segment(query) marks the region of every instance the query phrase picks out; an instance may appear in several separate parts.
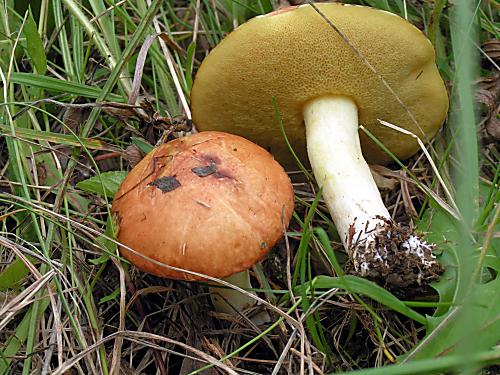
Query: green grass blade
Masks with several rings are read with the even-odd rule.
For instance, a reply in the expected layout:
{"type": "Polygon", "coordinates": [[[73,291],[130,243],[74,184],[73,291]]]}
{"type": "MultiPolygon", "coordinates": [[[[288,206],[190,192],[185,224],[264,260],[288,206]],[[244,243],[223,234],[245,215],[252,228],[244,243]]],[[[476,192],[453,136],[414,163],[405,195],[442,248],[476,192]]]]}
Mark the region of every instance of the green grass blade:
{"type": "MultiPolygon", "coordinates": [[[[13,359],[18,353],[28,336],[31,317],[35,312],[31,307],[16,328],[15,334],[10,337],[5,346],[0,349],[0,373],[4,374],[8,373],[9,367],[13,359]]],[[[37,318],[40,318],[41,316],[49,306],[50,302],[48,298],[45,298],[41,303],[37,311],[37,318]]]]}
{"type": "Polygon", "coordinates": [[[110,93],[103,97],[102,96],[102,90],[99,88],[86,85],[74,82],[66,81],[51,77],[32,73],[27,73],[13,72],[10,77],[10,82],[31,87],[41,88],[58,93],[62,93],[72,95],[86,97],[95,99],[99,97],[103,100],[105,99],[110,101],[121,102],[127,101],[121,96],[110,93]]]}
{"type": "Polygon", "coordinates": [[[47,71],[47,59],[45,53],[44,46],[41,38],[38,32],[36,24],[32,14],[31,9],[29,9],[26,16],[26,20],[24,25],[23,32],[26,38],[27,47],[26,50],[27,54],[29,55],[35,68],[37,73],[43,74],[47,71]]]}
{"type": "MultiPolygon", "coordinates": [[[[35,141],[43,141],[50,142],[55,144],[73,146],[83,146],[89,149],[96,150],[111,150],[116,151],[116,147],[107,144],[99,140],[87,138],[77,139],[71,135],[36,130],[23,128],[17,128],[16,137],[23,139],[35,141]]],[[[0,135],[10,136],[10,131],[8,127],[0,124],[0,135]]]]}
{"type": "MultiPolygon", "coordinates": [[[[490,365],[494,365],[500,363],[500,348],[495,350],[478,353],[473,355],[469,358],[457,355],[413,361],[402,365],[394,365],[356,371],[348,372],[348,374],[358,375],[427,375],[461,370],[465,367],[474,364],[483,367],[490,365]]],[[[347,374],[347,371],[340,373],[335,373],[339,375],[347,374]]]]}
{"type": "MultiPolygon", "coordinates": [[[[61,0],[52,0],[52,7],[54,15],[55,26],[60,30],[58,35],[58,39],[64,66],[65,73],[69,77],[71,81],[78,81],[78,69],[75,65],[73,61],[72,56],[70,51],[69,40],[64,22],[63,10],[62,7],[61,0]]],[[[73,48],[75,50],[80,50],[83,46],[74,45],[73,48]]]]}
{"type": "Polygon", "coordinates": [[[336,288],[347,289],[352,292],[366,296],[393,310],[398,312],[422,324],[426,324],[427,320],[424,316],[407,306],[395,296],[391,293],[373,282],[353,275],[347,275],[342,278],[321,275],[316,277],[311,281],[308,284],[299,286],[300,289],[314,285],[316,290],[323,289],[329,289],[336,288]]]}
{"type": "Polygon", "coordinates": [[[119,72],[120,82],[123,89],[127,95],[131,93],[131,83],[129,78],[121,70],[121,66],[123,66],[123,61],[120,61],[119,56],[114,55],[105,41],[98,32],[82,10],[81,5],[73,0],[62,0],[68,9],[86,30],[88,35],[92,37],[103,58],[107,61],[110,68],[116,71],[117,66],[120,66],[119,72]]]}

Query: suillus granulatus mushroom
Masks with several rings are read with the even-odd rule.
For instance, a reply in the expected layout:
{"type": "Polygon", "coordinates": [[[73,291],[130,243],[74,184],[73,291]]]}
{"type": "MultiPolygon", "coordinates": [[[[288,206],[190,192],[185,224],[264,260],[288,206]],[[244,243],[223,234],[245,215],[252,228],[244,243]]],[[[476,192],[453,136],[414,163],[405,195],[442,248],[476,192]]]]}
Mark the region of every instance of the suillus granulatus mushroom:
{"type": "Polygon", "coordinates": [[[415,139],[379,123],[380,119],[414,133],[425,140],[432,138],[444,121],[448,107],[447,91],[436,67],[433,46],[420,30],[397,15],[367,7],[325,3],[315,5],[342,33],[336,32],[309,4],[290,8],[255,18],[237,28],[209,53],[200,66],[191,93],[193,119],[198,129],[226,131],[246,137],[269,150],[288,169],[295,164],[281,134],[273,103],[275,97],[282,115],[286,133],[291,145],[305,164],[308,160],[356,273],[395,287],[424,284],[437,278],[442,269],[432,253],[432,246],[419,238],[412,230],[393,221],[382,200],[367,163],[383,164],[392,160],[378,145],[358,130],[360,123],[400,159],[408,158],[419,149],[415,139]]]}
{"type": "MultiPolygon", "coordinates": [[[[177,139],[155,148],[129,173],[116,194],[112,207],[119,229],[117,237],[120,243],[160,263],[216,278],[223,278],[242,288],[251,288],[248,269],[263,258],[282,236],[293,212],[294,196],[290,179],[278,162],[263,148],[241,137],[221,132],[207,131],[177,139]]],[[[204,278],[189,273],[176,271],[156,264],[121,247],[120,252],[128,260],[143,271],[162,277],[185,280],[199,280],[204,278]]],[[[241,312],[247,307],[254,305],[254,299],[232,289],[213,288],[214,302],[220,311],[232,313],[241,312]]]]}

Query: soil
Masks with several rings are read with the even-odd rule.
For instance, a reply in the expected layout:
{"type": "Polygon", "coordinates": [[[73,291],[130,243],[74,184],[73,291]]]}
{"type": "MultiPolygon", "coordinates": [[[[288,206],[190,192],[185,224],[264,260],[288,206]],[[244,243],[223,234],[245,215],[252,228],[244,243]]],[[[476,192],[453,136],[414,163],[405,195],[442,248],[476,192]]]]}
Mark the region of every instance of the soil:
{"type": "Polygon", "coordinates": [[[350,273],[367,278],[390,290],[419,290],[438,278],[444,272],[444,268],[439,264],[432,252],[435,245],[420,240],[413,229],[390,220],[379,218],[384,221],[384,225],[379,225],[370,233],[360,239],[350,239],[349,252],[354,258],[349,268],[350,273]],[[353,265],[364,265],[359,267],[353,265]]]}

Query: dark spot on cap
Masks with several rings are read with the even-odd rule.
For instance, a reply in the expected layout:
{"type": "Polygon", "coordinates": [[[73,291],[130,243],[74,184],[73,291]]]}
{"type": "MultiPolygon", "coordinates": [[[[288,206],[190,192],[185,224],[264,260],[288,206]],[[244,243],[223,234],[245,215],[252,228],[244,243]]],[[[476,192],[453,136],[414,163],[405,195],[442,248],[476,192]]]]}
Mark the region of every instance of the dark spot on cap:
{"type": "Polygon", "coordinates": [[[149,186],[154,186],[161,190],[164,193],[172,191],[176,189],[181,186],[181,183],[177,180],[175,176],[167,176],[156,179],[147,185],[149,186]]]}
{"type": "Polygon", "coordinates": [[[262,250],[263,249],[266,249],[268,246],[266,242],[261,242],[260,246],[262,250]]]}
{"type": "Polygon", "coordinates": [[[206,177],[217,172],[217,170],[216,163],[212,160],[210,160],[210,164],[208,166],[204,166],[196,167],[192,168],[191,171],[200,177],[206,177]]]}
{"type": "Polygon", "coordinates": [[[198,156],[200,159],[208,163],[211,163],[220,164],[221,162],[220,158],[214,155],[207,154],[203,154],[198,156]]]}

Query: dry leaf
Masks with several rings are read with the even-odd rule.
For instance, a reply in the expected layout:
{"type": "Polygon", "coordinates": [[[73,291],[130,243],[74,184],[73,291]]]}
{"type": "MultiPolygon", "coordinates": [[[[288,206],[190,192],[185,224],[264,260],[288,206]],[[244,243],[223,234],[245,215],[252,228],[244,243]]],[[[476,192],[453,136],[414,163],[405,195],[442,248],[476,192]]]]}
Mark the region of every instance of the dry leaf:
{"type": "Polygon", "coordinates": [[[493,138],[494,142],[500,140],[500,123],[499,119],[500,107],[499,101],[500,89],[500,72],[490,77],[481,78],[478,82],[478,89],[475,94],[477,101],[486,105],[486,112],[482,121],[489,136],[493,138]]]}
{"type": "Polygon", "coordinates": [[[377,186],[381,190],[392,190],[397,187],[398,181],[395,177],[386,177],[389,175],[387,171],[393,172],[393,171],[385,167],[378,165],[369,165],[370,169],[375,182],[377,186]]]}
{"type": "MultiPolygon", "coordinates": [[[[89,111],[87,108],[70,107],[66,107],[63,116],[63,122],[73,131],[78,133],[79,126],[88,119],[89,111]]],[[[66,128],[62,131],[66,133],[66,128]]]]}
{"type": "MultiPolygon", "coordinates": [[[[413,204],[409,190],[408,183],[405,179],[401,179],[400,181],[401,187],[402,198],[405,209],[405,212],[409,215],[413,217],[418,217],[418,214],[413,204]]],[[[400,171],[401,176],[406,177],[406,172],[403,170],[400,171]]]]}
{"type": "Polygon", "coordinates": [[[491,59],[495,61],[499,61],[500,59],[500,41],[497,39],[492,39],[483,43],[482,48],[483,52],[487,54],[491,59]]]}
{"type": "MultiPolygon", "coordinates": [[[[221,358],[225,356],[226,354],[222,347],[221,347],[217,341],[208,339],[207,337],[203,337],[202,339],[203,341],[203,345],[204,349],[208,351],[211,355],[217,358],[221,358]]],[[[234,366],[233,362],[229,359],[225,362],[229,367],[234,368],[234,366]]]]}
{"type": "Polygon", "coordinates": [[[498,105],[496,109],[492,115],[490,117],[487,123],[486,124],[486,130],[487,132],[494,140],[499,141],[500,139],[500,121],[498,117],[499,117],[500,111],[500,105],[498,105]]]}
{"type": "Polygon", "coordinates": [[[143,159],[145,155],[136,145],[132,144],[126,148],[123,154],[123,158],[129,163],[132,168],[134,167],[143,159]]]}

